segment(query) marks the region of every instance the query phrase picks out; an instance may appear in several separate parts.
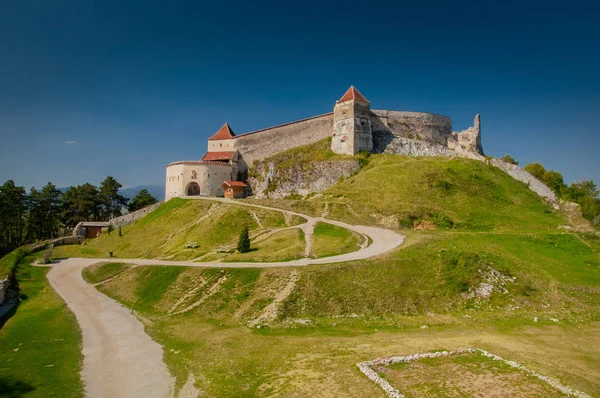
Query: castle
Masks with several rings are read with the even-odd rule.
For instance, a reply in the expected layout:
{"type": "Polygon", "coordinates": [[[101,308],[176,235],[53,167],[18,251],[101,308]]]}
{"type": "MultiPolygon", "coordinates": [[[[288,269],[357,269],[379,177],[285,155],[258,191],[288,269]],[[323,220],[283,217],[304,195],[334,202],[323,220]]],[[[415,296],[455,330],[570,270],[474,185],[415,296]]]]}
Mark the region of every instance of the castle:
{"type": "Polygon", "coordinates": [[[429,113],[371,109],[369,101],[352,85],[335,104],[333,112],[240,135],[236,135],[226,122],[208,141],[208,150],[200,161],[180,161],[169,164],[166,169],[166,179],[165,198],[192,196],[218,196],[239,197],[243,195],[245,185],[241,180],[255,160],[260,160],[285,150],[319,141],[331,137],[331,150],[339,154],[355,155],[362,151],[377,153],[393,153],[418,156],[482,156],[481,138],[479,115],[476,115],[474,126],[462,132],[452,132],[452,123],[449,117],[429,113]]]}

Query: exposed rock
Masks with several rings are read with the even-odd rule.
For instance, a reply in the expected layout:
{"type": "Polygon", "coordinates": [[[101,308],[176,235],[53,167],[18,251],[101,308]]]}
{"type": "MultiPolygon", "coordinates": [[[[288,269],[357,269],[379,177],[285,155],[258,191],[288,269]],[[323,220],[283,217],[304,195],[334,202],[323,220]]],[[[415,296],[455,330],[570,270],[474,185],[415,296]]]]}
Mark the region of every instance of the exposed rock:
{"type": "Polygon", "coordinates": [[[305,196],[311,193],[321,192],[334,185],[342,178],[348,178],[360,170],[360,162],[356,159],[347,159],[347,160],[312,162],[308,165],[299,164],[283,169],[273,162],[261,163],[255,166],[248,181],[256,198],[268,197],[275,198],[283,198],[295,193],[305,196]]]}

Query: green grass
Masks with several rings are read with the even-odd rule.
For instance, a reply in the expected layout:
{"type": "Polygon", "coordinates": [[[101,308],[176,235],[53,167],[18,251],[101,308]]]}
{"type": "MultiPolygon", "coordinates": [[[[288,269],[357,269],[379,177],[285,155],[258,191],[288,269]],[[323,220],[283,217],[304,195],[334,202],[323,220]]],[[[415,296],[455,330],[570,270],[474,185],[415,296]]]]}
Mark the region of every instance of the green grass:
{"type": "Polygon", "coordinates": [[[44,267],[32,267],[28,264],[35,256],[27,256],[19,264],[16,273],[23,299],[15,313],[0,330],[0,396],[17,397],[82,397],[83,387],[79,375],[82,366],[81,337],[75,318],[66,305],[50,286],[45,276],[49,269],[44,267]]]}
{"type": "Polygon", "coordinates": [[[356,251],[361,248],[360,247],[359,239],[363,239],[358,234],[344,228],[321,222],[320,222],[315,225],[313,233],[313,238],[311,250],[314,257],[325,257],[356,251]]]}
{"type": "Polygon", "coordinates": [[[255,244],[252,244],[252,251],[245,253],[234,253],[223,258],[223,261],[232,262],[244,261],[257,262],[269,262],[288,261],[304,257],[305,247],[305,242],[304,233],[299,229],[291,229],[274,233],[273,235],[255,244]]]}
{"type": "Polygon", "coordinates": [[[285,218],[281,212],[250,208],[228,204],[198,200],[186,200],[177,198],[168,201],[146,216],[132,224],[123,227],[121,237],[115,232],[109,234],[103,233],[99,238],[86,240],[86,245],[74,246],[59,246],[54,249],[54,257],[108,257],[111,251],[115,257],[128,258],[160,258],[174,260],[190,260],[223,246],[235,247],[240,232],[244,226],[248,226],[251,232],[261,229],[253,214],[257,216],[263,228],[277,228],[286,227],[285,218]],[[197,242],[198,247],[194,249],[185,247],[188,242],[197,242]]]}
{"type": "Polygon", "coordinates": [[[129,265],[122,263],[98,263],[83,269],[82,274],[83,278],[89,283],[96,284],[104,281],[124,271],[130,267],[129,265]]]}
{"type": "Polygon", "coordinates": [[[383,258],[326,266],[311,266],[303,269],[296,289],[285,305],[286,317],[335,316],[354,313],[363,315],[422,314],[429,312],[446,312],[467,309],[476,304],[480,309],[501,311],[510,306],[519,306],[521,311],[544,311],[544,304],[549,303],[554,312],[589,319],[598,318],[600,307],[592,303],[600,296],[600,264],[597,253],[572,234],[538,234],[441,232],[415,233],[410,234],[404,247],[383,258]],[[494,293],[488,302],[466,299],[462,293],[476,287],[481,281],[479,270],[488,266],[510,277],[516,277],[516,282],[506,284],[507,294],[494,293]]]}
{"type": "Polygon", "coordinates": [[[472,230],[556,230],[557,226],[565,223],[562,217],[524,184],[515,180],[503,171],[480,161],[457,158],[424,157],[420,158],[392,155],[371,155],[368,159],[368,164],[355,175],[342,181],[326,190],[321,197],[308,200],[285,200],[265,199],[258,202],[317,216],[322,214],[327,202],[329,209],[329,216],[334,219],[367,225],[377,225],[383,216],[394,221],[389,224],[412,228],[414,222],[426,219],[439,224],[441,228],[447,228],[449,220],[453,228],[472,230]]]}

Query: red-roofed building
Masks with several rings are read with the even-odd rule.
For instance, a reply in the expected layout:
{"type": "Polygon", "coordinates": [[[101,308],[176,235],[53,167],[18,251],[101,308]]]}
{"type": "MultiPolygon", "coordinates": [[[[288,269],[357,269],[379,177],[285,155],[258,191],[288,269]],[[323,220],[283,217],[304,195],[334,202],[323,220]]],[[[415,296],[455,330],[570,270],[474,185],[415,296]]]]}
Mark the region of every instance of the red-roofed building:
{"type": "Polygon", "coordinates": [[[232,138],[235,137],[235,134],[228,124],[229,123],[225,123],[215,134],[208,139],[209,141],[218,140],[227,140],[232,138]]]}
{"type": "Polygon", "coordinates": [[[228,163],[226,162],[232,162],[236,154],[236,152],[208,152],[203,156],[202,161],[215,161],[228,163]]]}
{"type": "Polygon", "coordinates": [[[227,198],[243,198],[245,195],[245,189],[248,185],[241,181],[224,181],[222,185],[224,189],[224,196],[227,198]]]}
{"type": "Polygon", "coordinates": [[[344,102],[352,100],[364,102],[368,104],[371,103],[353,86],[351,86],[341,98],[336,102],[339,103],[344,102]]]}
{"type": "MultiPolygon", "coordinates": [[[[228,123],[224,123],[208,140],[207,150],[200,160],[173,162],[167,166],[165,193],[166,201],[173,197],[212,196],[242,197],[244,193],[261,196],[266,194],[269,184],[268,177],[263,173],[276,171],[279,166],[274,162],[264,165],[262,179],[249,179],[250,187],[238,181],[248,174],[252,165],[265,160],[280,152],[330,139],[332,153],[354,156],[360,152],[396,153],[420,156],[424,153],[442,153],[448,157],[454,152],[482,155],[479,118],[477,117],[474,127],[459,133],[452,133],[452,123],[449,117],[422,112],[371,109],[371,104],[353,85],[334,103],[333,112],[326,113],[241,134],[237,136],[228,123]]],[[[261,115],[270,118],[268,112],[261,115]]]]}

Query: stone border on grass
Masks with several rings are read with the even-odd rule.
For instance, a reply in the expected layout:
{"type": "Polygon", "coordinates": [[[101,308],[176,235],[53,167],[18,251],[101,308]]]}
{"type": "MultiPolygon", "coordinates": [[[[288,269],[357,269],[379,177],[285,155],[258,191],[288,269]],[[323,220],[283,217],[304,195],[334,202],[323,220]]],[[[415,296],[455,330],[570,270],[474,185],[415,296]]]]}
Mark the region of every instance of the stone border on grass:
{"type": "Polygon", "coordinates": [[[468,349],[449,351],[441,351],[429,353],[416,354],[405,356],[397,356],[386,358],[379,358],[369,361],[357,363],[358,369],[383,390],[390,398],[404,398],[405,396],[378,373],[373,368],[374,365],[389,365],[402,362],[406,363],[424,358],[432,358],[467,353],[479,353],[493,360],[502,362],[512,367],[534,376],[565,394],[572,397],[583,398],[593,398],[589,395],[564,385],[556,379],[545,376],[522,365],[517,362],[506,360],[501,357],[484,350],[476,348],[470,348],[468,349]]]}

